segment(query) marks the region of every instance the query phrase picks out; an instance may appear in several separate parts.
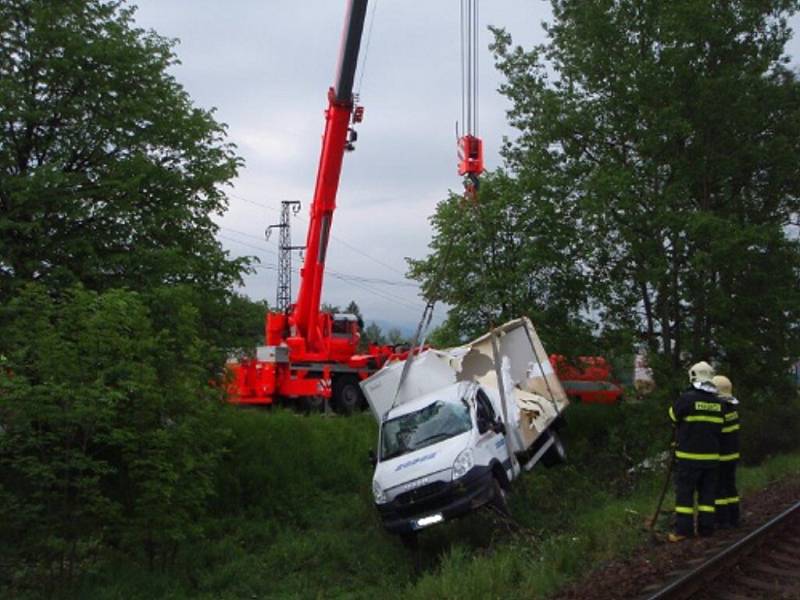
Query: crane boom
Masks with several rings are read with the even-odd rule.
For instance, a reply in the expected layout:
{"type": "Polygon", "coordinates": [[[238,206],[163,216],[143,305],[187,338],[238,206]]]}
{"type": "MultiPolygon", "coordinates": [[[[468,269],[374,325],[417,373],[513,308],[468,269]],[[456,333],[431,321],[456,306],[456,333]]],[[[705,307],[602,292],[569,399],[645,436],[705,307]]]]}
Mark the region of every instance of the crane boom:
{"type": "Polygon", "coordinates": [[[300,273],[301,279],[297,302],[290,318],[290,325],[294,327],[296,335],[304,339],[308,351],[318,351],[323,335],[318,319],[324,272],[324,267],[344,154],[352,146],[348,138],[350,121],[355,108],[352,91],[361,39],[367,7],[367,0],[349,0],[338,62],[335,86],[328,90],[328,107],[325,113],[326,120],[313,200],[310,207],[310,218],[306,244],[305,260],[300,273]]]}

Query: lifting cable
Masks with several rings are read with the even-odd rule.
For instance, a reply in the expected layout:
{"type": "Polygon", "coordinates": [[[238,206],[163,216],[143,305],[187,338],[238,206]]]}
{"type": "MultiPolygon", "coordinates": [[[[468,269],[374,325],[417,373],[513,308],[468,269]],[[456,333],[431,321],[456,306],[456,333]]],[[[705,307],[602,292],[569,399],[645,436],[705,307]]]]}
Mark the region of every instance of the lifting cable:
{"type": "Polygon", "coordinates": [[[400,392],[409,372],[415,357],[422,352],[427,338],[427,333],[431,323],[436,302],[439,295],[445,267],[448,263],[453,245],[453,238],[451,237],[444,249],[444,253],[440,256],[438,267],[432,281],[431,291],[427,299],[426,304],[414,335],[408,355],[405,361],[390,409],[395,407],[400,392]]]}
{"type": "MultiPolygon", "coordinates": [[[[460,49],[461,71],[461,124],[465,128],[460,138],[457,126],[457,136],[462,160],[459,166],[459,173],[467,176],[465,198],[474,201],[477,193],[478,176],[483,170],[482,144],[478,138],[478,82],[479,78],[478,59],[479,37],[479,0],[460,0],[460,49]],[[471,141],[478,144],[469,146],[461,145],[471,141]]],[[[439,258],[439,263],[433,278],[425,307],[411,343],[411,348],[403,367],[392,404],[393,408],[396,404],[399,394],[415,356],[422,352],[433,315],[435,305],[439,296],[445,268],[449,261],[454,239],[451,237],[439,258]]],[[[472,201],[472,205],[480,217],[480,207],[472,201]]]]}
{"type": "MultiPolygon", "coordinates": [[[[478,92],[479,70],[478,66],[479,38],[479,0],[460,0],[460,48],[461,70],[461,122],[464,128],[464,136],[478,136],[478,92]]],[[[440,257],[439,264],[433,279],[428,300],[412,342],[412,351],[407,362],[410,363],[415,352],[420,352],[424,346],[425,334],[431,322],[435,304],[439,295],[444,268],[448,264],[453,244],[452,236],[440,257]]],[[[473,204],[476,211],[480,213],[478,204],[473,204]]],[[[403,375],[408,371],[405,366],[403,375]]],[[[405,376],[401,376],[401,385],[405,376]]]]}
{"type": "Polygon", "coordinates": [[[461,122],[465,135],[478,136],[478,113],[479,65],[478,61],[479,33],[479,9],[478,0],[460,0],[460,30],[461,62],[461,122]]]}
{"type": "Polygon", "coordinates": [[[460,131],[457,122],[456,133],[459,157],[458,174],[464,177],[465,197],[475,201],[480,181],[480,175],[484,172],[483,144],[479,134],[479,0],[460,0],[461,119],[460,124],[464,131],[460,131]]]}
{"type": "Polygon", "coordinates": [[[369,52],[376,11],[378,0],[373,0],[371,8],[369,22],[364,50],[360,62],[360,73],[358,79],[358,83],[354,95],[354,99],[357,100],[360,98],[366,65],[369,52]]]}

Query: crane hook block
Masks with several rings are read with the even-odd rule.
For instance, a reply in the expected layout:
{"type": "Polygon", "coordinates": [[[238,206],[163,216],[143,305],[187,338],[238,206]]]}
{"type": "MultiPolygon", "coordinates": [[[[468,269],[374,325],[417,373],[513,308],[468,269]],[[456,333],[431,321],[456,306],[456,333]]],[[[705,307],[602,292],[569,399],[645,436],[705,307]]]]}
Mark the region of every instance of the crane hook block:
{"type": "Polygon", "coordinates": [[[458,141],[458,153],[459,159],[458,168],[458,172],[460,176],[471,175],[478,176],[484,172],[483,148],[482,139],[468,134],[461,137],[458,141]]]}
{"type": "Polygon", "coordinates": [[[360,123],[363,121],[364,111],[364,106],[357,105],[354,109],[352,119],[353,123],[360,123]]]}

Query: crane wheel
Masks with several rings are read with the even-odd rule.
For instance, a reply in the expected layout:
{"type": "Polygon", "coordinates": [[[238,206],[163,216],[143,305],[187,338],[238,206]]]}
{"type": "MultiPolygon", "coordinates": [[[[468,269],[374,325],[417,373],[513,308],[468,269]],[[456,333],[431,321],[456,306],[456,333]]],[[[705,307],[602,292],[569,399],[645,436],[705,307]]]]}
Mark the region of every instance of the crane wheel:
{"type": "Polygon", "coordinates": [[[308,396],[303,398],[301,405],[303,412],[310,414],[314,414],[322,412],[324,410],[326,399],[322,396],[308,396]]]}
{"type": "Polygon", "coordinates": [[[364,406],[365,400],[357,378],[352,376],[345,376],[334,380],[333,385],[333,405],[335,410],[340,413],[348,415],[361,410],[364,406]]]}

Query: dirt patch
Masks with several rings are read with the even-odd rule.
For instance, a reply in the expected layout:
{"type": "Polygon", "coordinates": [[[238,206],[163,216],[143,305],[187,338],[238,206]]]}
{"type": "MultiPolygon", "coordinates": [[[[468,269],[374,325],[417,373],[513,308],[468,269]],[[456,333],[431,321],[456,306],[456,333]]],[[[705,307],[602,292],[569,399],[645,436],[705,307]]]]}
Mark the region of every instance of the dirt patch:
{"type": "Polygon", "coordinates": [[[675,544],[663,543],[651,543],[641,546],[634,557],[609,562],[590,572],[577,582],[553,597],[556,600],[608,600],[637,598],[642,595],[645,587],[667,580],[670,573],[686,569],[691,561],[701,559],[749,533],[800,499],[800,480],[780,481],[766,489],[744,496],[742,502],[742,524],[737,530],[720,530],[712,538],[698,538],[675,544]]]}

